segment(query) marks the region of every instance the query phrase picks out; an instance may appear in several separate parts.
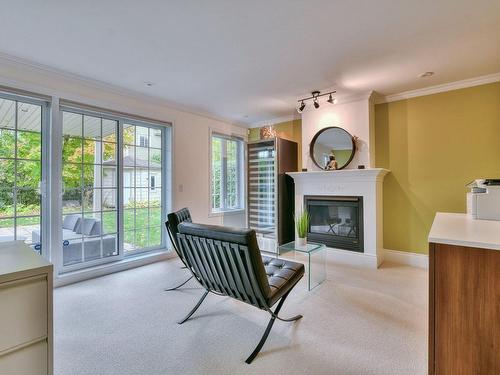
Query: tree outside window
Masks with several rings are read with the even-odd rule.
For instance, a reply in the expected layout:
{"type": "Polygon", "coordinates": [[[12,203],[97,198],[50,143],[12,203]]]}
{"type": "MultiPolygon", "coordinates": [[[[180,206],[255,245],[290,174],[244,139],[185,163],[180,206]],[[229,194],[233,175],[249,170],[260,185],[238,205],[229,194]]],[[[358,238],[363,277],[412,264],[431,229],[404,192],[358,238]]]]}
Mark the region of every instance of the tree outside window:
{"type": "Polygon", "coordinates": [[[243,141],[239,139],[216,134],[212,135],[211,176],[211,201],[212,213],[237,210],[243,209],[243,141]]]}

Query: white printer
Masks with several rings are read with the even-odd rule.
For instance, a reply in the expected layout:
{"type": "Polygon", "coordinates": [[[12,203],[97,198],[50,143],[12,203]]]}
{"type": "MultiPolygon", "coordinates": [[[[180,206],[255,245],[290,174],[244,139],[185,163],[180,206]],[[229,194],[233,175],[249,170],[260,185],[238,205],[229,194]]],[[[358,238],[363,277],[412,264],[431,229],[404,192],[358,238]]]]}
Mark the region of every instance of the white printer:
{"type": "Polygon", "coordinates": [[[467,194],[467,213],[475,219],[492,220],[500,220],[500,179],[479,179],[473,181],[466,186],[471,189],[467,194]]]}

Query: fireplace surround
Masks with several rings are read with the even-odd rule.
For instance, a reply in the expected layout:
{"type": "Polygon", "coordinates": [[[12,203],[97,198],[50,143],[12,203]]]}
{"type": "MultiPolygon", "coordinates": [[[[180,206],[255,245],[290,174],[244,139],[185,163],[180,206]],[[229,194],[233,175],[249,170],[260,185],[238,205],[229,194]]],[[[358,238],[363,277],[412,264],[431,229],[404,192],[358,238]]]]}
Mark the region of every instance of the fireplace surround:
{"type": "MultiPolygon", "coordinates": [[[[336,245],[327,245],[328,253],[327,259],[340,263],[376,268],[383,262],[384,251],[383,246],[383,180],[389,170],[378,168],[368,168],[364,169],[346,169],[335,171],[319,171],[293,172],[287,173],[294,179],[295,187],[295,206],[298,210],[306,208],[305,203],[305,197],[317,197],[326,200],[332,197],[347,199],[358,198],[362,204],[360,209],[362,213],[357,218],[360,224],[358,230],[362,227],[361,247],[355,250],[336,245]]],[[[339,230],[349,233],[349,226],[344,226],[339,230]]],[[[339,225],[348,223],[339,217],[339,225]]],[[[307,237],[312,243],[314,237],[307,237]]],[[[328,217],[324,211],[322,218],[328,217]]],[[[332,226],[337,225],[332,218],[332,226]]],[[[345,211],[341,217],[346,216],[345,211]]],[[[316,229],[321,231],[321,227],[316,229]]],[[[332,230],[336,231],[337,227],[332,230]]]]}

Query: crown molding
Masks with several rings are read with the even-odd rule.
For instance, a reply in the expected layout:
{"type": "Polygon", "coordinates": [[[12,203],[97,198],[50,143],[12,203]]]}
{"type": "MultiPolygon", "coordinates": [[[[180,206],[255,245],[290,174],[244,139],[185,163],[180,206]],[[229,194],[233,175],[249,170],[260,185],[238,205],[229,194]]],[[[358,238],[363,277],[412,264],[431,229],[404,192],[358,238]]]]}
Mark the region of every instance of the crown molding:
{"type": "MultiPolygon", "coordinates": [[[[146,94],[102,81],[90,78],[35,62],[0,52],[0,64],[13,64],[20,65],[32,71],[65,78],[73,82],[79,83],[88,87],[139,100],[144,101],[150,104],[167,107],[171,109],[199,116],[237,126],[247,128],[247,124],[222,117],[210,112],[188,106],[152,95],[146,94]]],[[[9,86],[14,86],[13,89],[30,90],[25,88],[26,86],[21,83],[4,76],[2,76],[4,82],[9,86]]],[[[34,92],[33,94],[46,95],[47,91],[44,87],[37,84],[28,86],[35,87],[38,91],[42,90],[44,92],[34,92]]],[[[48,90],[53,94],[52,90],[48,90]]]]}
{"type": "Polygon", "coordinates": [[[477,77],[443,84],[428,87],[384,96],[378,95],[376,99],[376,104],[387,103],[395,101],[408,99],[416,97],[429,95],[449,91],[471,87],[492,83],[500,81],[500,73],[496,73],[477,77]]]}

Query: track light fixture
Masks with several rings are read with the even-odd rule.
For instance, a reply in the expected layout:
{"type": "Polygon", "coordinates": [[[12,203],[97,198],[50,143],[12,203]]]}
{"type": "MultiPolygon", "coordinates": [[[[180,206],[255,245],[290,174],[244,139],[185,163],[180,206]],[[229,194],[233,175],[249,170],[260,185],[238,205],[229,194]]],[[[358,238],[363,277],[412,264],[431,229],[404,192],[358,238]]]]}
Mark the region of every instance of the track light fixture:
{"type": "Polygon", "coordinates": [[[331,95],[336,93],[336,91],[334,91],[323,94],[319,91],[316,90],[311,92],[311,97],[304,98],[297,100],[300,104],[297,109],[297,112],[300,113],[303,111],[306,105],[305,101],[312,99],[313,99],[313,104],[316,109],[320,107],[320,104],[318,98],[324,96],[329,95],[327,102],[331,104],[336,104],[338,100],[331,95]]]}
{"type": "Polygon", "coordinates": [[[304,109],[306,105],[303,100],[302,102],[301,100],[301,103],[299,107],[297,109],[298,113],[301,113],[304,109]]]}

